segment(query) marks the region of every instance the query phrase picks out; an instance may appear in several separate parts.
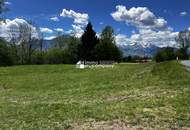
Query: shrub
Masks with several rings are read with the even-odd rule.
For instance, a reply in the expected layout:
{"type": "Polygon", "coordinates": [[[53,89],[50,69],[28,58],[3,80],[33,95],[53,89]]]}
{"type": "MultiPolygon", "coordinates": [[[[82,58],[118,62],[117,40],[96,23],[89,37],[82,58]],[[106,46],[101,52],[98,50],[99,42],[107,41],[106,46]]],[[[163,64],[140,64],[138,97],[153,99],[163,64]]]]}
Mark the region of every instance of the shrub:
{"type": "Polygon", "coordinates": [[[176,52],[176,56],[177,56],[179,60],[188,60],[189,57],[187,53],[187,49],[186,48],[182,48],[180,49],[176,52]]]}
{"type": "Polygon", "coordinates": [[[32,64],[44,64],[45,62],[45,53],[44,52],[36,51],[35,51],[32,56],[31,61],[32,64]]]}
{"type": "Polygon", "coordinates": [[[45,62],[49,64],[62,64],[63,62],[63,51],[60,49],[52,49],[48,51],[45,56],[45,62]]]}
{"type": "Polygon", "coordinates": [[[161,62],[165,61],[174,60],[176,57],[175,53],[173,48],[168,47],[163,50],[157,53],[154,58],[156,62],[161,62]]]}
{"type": "Polygon", "coordinates": [[[6,43],[2,40],[0,40],[0,66],[9,66],[13,64],[13,62],[12,58],[10,54],[9,48],[6,43]]]}

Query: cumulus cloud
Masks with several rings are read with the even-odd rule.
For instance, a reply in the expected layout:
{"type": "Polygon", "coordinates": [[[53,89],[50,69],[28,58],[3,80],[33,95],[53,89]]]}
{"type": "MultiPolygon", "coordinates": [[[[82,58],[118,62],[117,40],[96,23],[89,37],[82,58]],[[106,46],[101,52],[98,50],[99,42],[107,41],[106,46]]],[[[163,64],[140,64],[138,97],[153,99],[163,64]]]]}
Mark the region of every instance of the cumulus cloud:
{"type": "Polygon", "coordinates": [[[4,4],[7,5],[11,5],[12,3],[8,1],[5,1],[4,4]]]}
{"type": "Polygon", "coordinates": [[[101,25],[102,25],[105,23],[103,22],[98,23],[101,25]]]}
{"type": "Polygon", "coordinates": [[[72,18],[74,20],[72,25],[73,29],[69,31],[71,32],[69,33],[71,33],[77,37],[81,37],[81,35],[82,35],[84,31],[84,27],[87,25],[89,18],[88,14],[86,13],[79,13],[72,10],[63,9],[62,13],[59,15],[62,17],[68,18],[72,18]]]}
{"type": "Polygon", "coordinates": [[[181,12],[180,15],[181,16],[186,16],[188,13],[184,11],[185,12],[181,12]]]}
{"type": "Polygon", "coordinates": [[[162,18],[157,18],[148,8],[144,7],[138,7],[136,8],[134,7],[128,10],[127,9],[125,6],[119,5],[117,6],[116,7],[116,11],[112,13],[111,14],[112,17],[117,21],[121,22],[125,22],[129,24],[133,25],[139,28],[146,29],[166,29],[167,27],[167,21],[166,21],[162,18]]]}
{"type": "Polygon", "coordinates": [[[120,34],[116,35],[116,42],[118,46],[126,46],[130,45],[139,44],[143,46],[143,47],[147,47],[152,45],[160,47],[178,47],[178,45],[176,43],[175,39],[178,34],[178,32],[171,32],[170,30],[162,31],[145,30],[140,30],[139,33],[132,34],[131,37],[128,37],[125,35],[120,34]]]}
{"type": "Polygon", "coordinates": [[[17,40],[15,41],[19,44],[21,41],[22,40],[27,40],[28,37],[31,36],[31,38],[36,38],[36,39],[40,38],[40,35],[38,29],[30,24],[25,20],[23,19],[19,19],[17,18],[13,20],[8,19],[4,21],[1,21],[0,24],[0,37],[8,41],[17,40]],[[26,31],[26,29],[30,30],[31,31],[26,31]],[[29,34],[30,33],[32,34],[29,34]]]}
{"type": "Polygon", "coordinates": [[[40,27],[40,31],[43,33],[53,33],[53,30],[52,30],[48,28],[44,28],[40,27]]]}
{"type": "Polygon", "coordinates": [[[126,35],[122,34],[119,34],[115,36],[116,44],[119,46],[126,46],[131,44],[130,40],[126,35]]]}
{"type": "Polygon", "coordinates": [[[74,25],[73,23],[72,28],[73,26],[73,32],[72,33],[77,37],[81,37],[84,32],[84,27],[80,25],[74,25]]]}
{"type": "Polygon", "coordinates": [[[50,20],[57,22],[59,21],[59,18],[55,16],[56,17],[51,17],[50,20]]]}
{"type": "MultiPolygon", "coordinates": [[[[141,44],[149,46],[150,45],[154,45],[160,47],[166,47],[168,46],[173,47],[177,47],[175,39],[176,35],[177,37],[178,32],[173,32],[169,30],[161,31],[145,30],[140,30],[139,34],[138,34],[143,43],[141,43],[141,44]]],[[[140,43],[141,42],[140,40],[138,41],[138,40],[136,41],[140,43]]]]}
{"type": "Polygon", "coordinates": [[[88,14],[84,13],[78,13],[72,10],[63,9],[62,14],[61,12],[60,16],[69,18],[73,18],[74,19],[74,23],[77,24],[87,24],[88,22],[89,17],[88,14]]]}
{"type": "Polygon", "coordinates": [[[54,29],[55,31],[63,33],[65,31],[61,28],[58,28],[54,29]]]}
{"type": "Polygon", "coordinates": [[[44,40],[52,40],[57,37],[55,36],[50,36],[48,37],[44,37],[44,40]]]}
{"type": "Polygon", "coordinates": [[[136,27],[137,31],[132,34],[131,37],[129,37],[120,34],[116,36],[116,41],[118,45],[127,45],[140,44],[145,47],[148,46],[153,45],[161,47],[172,46],[176,46],[175,38],[178,33],[179,32],[174,32],[173,33],[172,28],[167,26],[167,22],[164,18],[158,17],[156,17],[154,13],[150,11],[147,7],[133,7],[129,9],[128,10],[125,6],[119,5],[117,6],[116,7],[116,11],[111,13],[111,15],[113,18],[115,20],[119,22],[124,22],[129,25],[136,27]]]}
{"type": "Polygon", "coordinates": [[[64,32],[66,34],[72,34],[73,30],[71,29],[64,32]]]}

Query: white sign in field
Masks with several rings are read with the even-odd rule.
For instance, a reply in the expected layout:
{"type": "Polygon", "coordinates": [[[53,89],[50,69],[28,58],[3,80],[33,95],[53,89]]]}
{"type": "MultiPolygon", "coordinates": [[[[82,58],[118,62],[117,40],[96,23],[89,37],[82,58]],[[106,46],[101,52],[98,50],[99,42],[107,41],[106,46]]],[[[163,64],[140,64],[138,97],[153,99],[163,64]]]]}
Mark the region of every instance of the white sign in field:
{"type": "Polygon", "coordinates": [[[108,67],[112,67],[112,69],[114,65],[114,61],[98,61],[100,62],[94,61],[86,61],[84,64],[84,61],[78,61],[76,65],[76,68],[83,69],[89,67],[89,68],[102,67],[103,68],[108,67]]]}
{"type": "Polygon", "coordinates": [[[76,68],[83,69],[85,68],[84,62],[80,61],[78,61],[76,65],[76,68]]]}

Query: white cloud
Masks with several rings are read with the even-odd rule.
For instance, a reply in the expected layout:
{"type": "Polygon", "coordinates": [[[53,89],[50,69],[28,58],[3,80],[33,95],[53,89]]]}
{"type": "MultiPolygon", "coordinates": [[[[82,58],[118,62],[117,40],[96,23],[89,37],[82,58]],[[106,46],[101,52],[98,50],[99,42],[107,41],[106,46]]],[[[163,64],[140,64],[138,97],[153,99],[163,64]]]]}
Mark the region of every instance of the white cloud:
{"type": "Polygon", "coordinates": [[[71,29],[66,31],[65,30],[65,34],[72,34],[73,30],[71,29]]]}
{"type": "Polygon", "coordinates": [[[63,9],[62,13],[60,15],[61,17],[65,17],[74,19],[74,23],[76,24],[80,24],[84,25],[85,23],[85,26],[88,22],[89,17],[88,14],[84,13],[78,13],[72,10],[63,9]]]}
{"type": "Polygon", "coordinates": [[[178,32],[172,32],[168,30],[164,31],[160,31],[146,30],[140,30],[140,32],[136,34],[132,34],[129,38],[125,35],[120,34],[116,35],[116,42],[118,46],[124,46],[138,44],[143,45],[141,46],[146,47],[152,45],[160,47],[168,47],[166,46],[174,47],[178,47],[176,43],[175,38],[177,36],[178,32]]]}
{"type": "Polygon", "coordinates": [[[55,36],[50,36],[48,37],[44,37],[44,40],[52,40],[57,37],[55,36]]]}
{"type": "Polygon", "coordinates": [[[158,18],[146,7],[132,7],[131,9],[127,10],[127,8],[125,6],[119,5],[117,6],[116,7],[116,11],[112,13],[111,12],[111,16],[115,19],[114,20],[121,22],[125,22],[134,26],[139,27],[137,28],[148,29],[166,29],[167,21],[166,21],[162,18],[158,18]]]}
{"type": "Polygon", "coordinates": [[[190,32],[190,27],[188,29],[190,32]]]}
{"type": "Polygon", "coordinates": [[[48,28],[44,28],[40,27],[40,31],[43,33],[53,33],[53,30],[52,30],[48,28]]]}
{"type": "Polygon", "coordinates": [[[84,32],[83,26],[77,25],[72,25],[73,29],[73,32],[72,33],[77,37],[81,37],[84,32]]]}
{"type": "Polygon", "coordinates": [[[11,5],[12,3],[8,1],[5,1],[4,4],[7,5],[11,5]]]}
{"type": "Polygon", "coordinates": [[[53,30],[55,30],[55,31],[59,32],[63,32],[65,31],[61,28],[57,28],[53,30]]]}
{"type": "Polygon", "coordinates": [[[76,25],[74,24],[73,23],[72,28],[74,28],[64,32],[66,34],[72,35],[78,38],[80,38],[84,32],[84,27],[80,25],[76,25]]]}
{"type": "Polygon", "coordinates": [[[180,15],[181,16],[186,16],[188,13],[184,11],[185,12],[181,12],[180,15]]]}
{"type": "Polygon", "coordinates": [[[59,21],[59,18],[57,17],[51,17],[50,20],[57,22],[59,21]]]}
{"type": "Polygon", "coordinates": [[[2,20],[0,23],[0,37],[1,37],[8,41],[16,40],[17,44],[18,44],[23,40],[28,40],[28,38],[29,36],[33,38],[39,38],[40,36],[38,31],[37,28],[28,23],[26,20],[22,19],[19,19],[17,18],[13,20],[7,19],[3,22],[2,20]],[[28,32],[30,31],[25,32],[25,29],[29,29],[32,31],[28,32]]]}
{"type": "Polygon", "coordinates": [[[136,40],[135,38],[136,42],[140,43],[145,46],[154,45],[160,47],[166,47],[168,46],[173,47],[177,47],[176,44],[175,37],[176,37],[178,33],[176,32],[172,32],[169,30],[161,31],[145,30],[140,30],[139,34],[137,35],[139,35],[139,39],[136,40]]]}
{"type": "Polygon", "coordinates": [[[101,25],[102,25],[105,23],[103,22],[98,23],[101,25]]]}
{"type": "Polygon", "coordinates": [[[119,5],[117,6],[116,7],[116,11],[110,14],[112,15],[113,19],[119,22],[124,22],[129,25],[136,27],[137,31],[132,33],[131,37],[127,37],[126,35],[122,35],[120,34],[116,36],[116,41],[118,45],[127,45],[140,44],[145,47],[148,46],[153,45],[161,47],[171,46],[172,47],[177,46],[175,40],[175,38],[178,33],[179,32],[173,32],[173,30],[172,28],[167,26],[167,22],[164,18],[156,17],[154,13],[150,11],[147,7],[135,7],[131,8],[128,10],[125,6],[119,5]]]}
{"type": "Polygon", "coordinates": [[[132,30],[132,34],[135,34],[137,32],[134,30],[132,30]]]}
{"type": "Polygon", "coordinates": [[[84,31],[84,27],[87,25],[89,18],[88,14],[86,13],[79,13],[72,10],[69,10],[63,9],[62,13],[59,15],[62,17],[70,18],[74,19],[72,26],[73,29],[68,31],[73,35],[77,37],[81,37],[81,35],[82,35],[84,31]]]}
{"type": "Polygon", "coordinates": [[[115,36],[116,44],[119,46],[125,46],[130,45],[131,41],[130,43],[130,39],[125,35],[123,34],[119,34],[115,36]]]}

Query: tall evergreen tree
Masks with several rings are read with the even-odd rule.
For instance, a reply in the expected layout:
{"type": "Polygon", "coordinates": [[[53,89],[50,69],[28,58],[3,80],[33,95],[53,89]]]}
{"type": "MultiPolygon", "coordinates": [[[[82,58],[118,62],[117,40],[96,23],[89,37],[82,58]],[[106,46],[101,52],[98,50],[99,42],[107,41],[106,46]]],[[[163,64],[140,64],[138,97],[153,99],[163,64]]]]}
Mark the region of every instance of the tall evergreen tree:
{"type": "Polygon", "coordinates": [[[96,52],[97,58],[99,61],[102,60],[108,60],[119,61],[122,55],[120,50],[119,49],[116,45],[115,42],[114,31],[112,27],[110,26],[106,26],[103,30],[101,34],[100,41],[100,42],[96,47],[96,52]]]}
{"type": "Polygon", "coordinates": [[[12,62],[12,58],[9,51],[10,51],[8,47],[6,42],[4,40],[0,39],[0,66],[6,66],[14,64],[12,62]]]}
{"type": "Polygon", "coordinates": [[[79,54],[80,60],[86,61],[87,60],[91,61],[94,60],[95,60],[95,49],[94,49],[95,47],[98,43],[98,39],[96,35],[96,33],[93,29],[93,27],[91,23],[89,22],[84,32],[84,33],[81,38],[81,43],[79,47],[79,54]]]}

